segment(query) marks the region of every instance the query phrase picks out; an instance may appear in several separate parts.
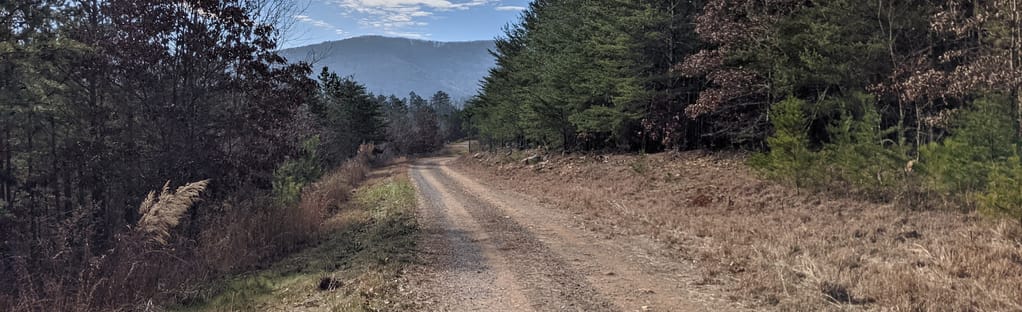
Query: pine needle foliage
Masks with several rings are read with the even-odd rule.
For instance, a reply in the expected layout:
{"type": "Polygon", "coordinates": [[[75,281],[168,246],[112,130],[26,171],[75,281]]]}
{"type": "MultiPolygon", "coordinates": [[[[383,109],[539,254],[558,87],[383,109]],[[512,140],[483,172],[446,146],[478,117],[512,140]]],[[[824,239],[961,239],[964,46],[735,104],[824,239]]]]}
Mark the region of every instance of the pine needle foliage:
{"type": "Polygon", "coordinates": [[[949,137],[938,143],[931,143],[921,148],[922,169],[926,171],[929,185],[936,190],[945,193],[973,194],[984,190],[988,185],[988,177],[994,169],[994,164],[1003,162],[1015,154],[1015,139],[1013,135],[1016,131],[1012,116],[1010,100],[1004,97],[991,96],[978,99],[958,117],[949,137]]]}
{"type": "Polygon", "coordinates": [[[793,97],[789,98],[774,105],[773,109],[770,114],[775,133],[766,140],[771,148],[768,152],[756,155],[750,160],[752,165],[760,169],[769,176],[780,179],[790,179],[792,184],[802,187],[806,182],[806,175],[814,160],[815,156],[809,148],[806,119],[803,109],[806,104],[803,100],[793,97]]]}
{"type": "Polygon", "coordinates": [[[994,165],[989,178],[987,189],[977,197],[980,204],[980,211],[988,215],[1009,217],[1022,220],[1022,159],[1017,154],[1002,162],[994,165]]]}
{"type": "Polygon", "coordinates": [[[178,188],[171,194],[170,189],[170,180],[165,184],[158,197],[154,190],[148,194],[140,206],[139,212],[142,216],[137,225],[136,230],[145,235],[154,242],[165,245],[170,235],[170,230],[180,223],[180,219],[189,208],[200,199],[200,195],[208,186],[210,180],[204,180],[187,184],[178,188]]]}

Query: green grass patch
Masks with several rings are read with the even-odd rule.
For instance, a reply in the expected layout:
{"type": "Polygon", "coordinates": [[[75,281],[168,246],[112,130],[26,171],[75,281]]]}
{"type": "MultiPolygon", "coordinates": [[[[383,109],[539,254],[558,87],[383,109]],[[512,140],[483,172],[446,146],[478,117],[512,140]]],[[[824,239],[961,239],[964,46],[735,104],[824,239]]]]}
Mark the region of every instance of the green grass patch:
{"type": "Polygon", "coordinates": [[[332,220],[338,223],[338,229],[329,234],[319,245],[309,248],[273,264],[267,269],[235,276],[213,284],[202,294],[184,301],[170,310],[185,311],[310,310],[315,311],[360,311],[405,310],[394,282],[404,267],[413,260],[413,251],[417,227],[414,216],[416,202],[414,189],[406,176],[389,178],[360,188],[356,191],[353,203],[332,220]]]}

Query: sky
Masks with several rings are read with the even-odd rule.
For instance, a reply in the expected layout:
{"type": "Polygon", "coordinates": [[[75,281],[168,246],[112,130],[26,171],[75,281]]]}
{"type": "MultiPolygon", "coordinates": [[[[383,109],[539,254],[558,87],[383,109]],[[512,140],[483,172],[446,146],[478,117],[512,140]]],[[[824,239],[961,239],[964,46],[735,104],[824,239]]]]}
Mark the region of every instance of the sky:
{"type": "Polygon", "coordinates": [[[490,40],[501,34],[501,27],[508,23],[517,21],[519,14],[528,4],[530,0],[299,0],[299,7],[293,15],[294,23],[288,32],[283,46],[287,48],[368,35],[411,38],[438,41],[457,41],[490,40]]]}

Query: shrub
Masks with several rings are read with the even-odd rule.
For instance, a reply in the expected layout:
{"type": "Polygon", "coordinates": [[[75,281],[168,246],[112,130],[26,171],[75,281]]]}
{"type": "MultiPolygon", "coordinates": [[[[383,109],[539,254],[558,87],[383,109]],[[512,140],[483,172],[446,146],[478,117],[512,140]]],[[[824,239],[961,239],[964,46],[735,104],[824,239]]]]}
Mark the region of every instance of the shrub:
{"type": "Polygon", "coordinates": [[[903,166],[907,160],[906,153],[886,137],[897,129],[881,129],[881,117],[873,105],[873,97],[859,92],[851,98],[850,103],[853,107],[841,111],[846,112],[861,111],[859,118],[848,112],[827,129],[832,141],[824,146],[821,158],[825,160],[818,164],[827,168],[816,168],[827,172],[817,175],[828,183],[836,183],[869,193],[883,196],[902,181],[903,166]],[[892,146],[887,147],[885,142],[892,146]]]}
{"type": "Polygon", "coordinates": [[[186,212],[198,201],[200,195],[206,188],[208,181],[201,181],[182,186],[171,192],[170,183],[165,184],[158,196],[154,191],[148,194],[139,207],[140,218],[133,226],[107,230],[114,237],[109,245],[98,248],[89,242],[90,238],[101,233],[94,219],[94,213],[100,209],[94,202],[84,205],[76,206],[68,217],[47,230],[42,240],[14,248],[30,248],[31,251],[18,250],[18,254],[38,253],[44,256],[33,259],[18,256],[12,264],[14,275],[9,277],[19,285],[13,292],[0,294],[0,303],[5,311],[83,311],[144,310],[143,306],[132,306],[144,300],[160,300],[196,280],[202,271],[197,261],[189,261],[188,251],[180,250],[189,243],[187,239],[171,239],[171,231],[185,219],[186,212]],[[8,294],[15,296],[8,298],[3,297],[8,294]]]}
{"type": "Polygon", "coordinates": [[[373,145],[361,145],[357,155],[322,177],[319,181],[308,185],[300,192],[301,196],[290,204],[283,204],[276,193],[272,198],[256,195],[238,196],[222,205],[222,210],[202,234],[201,244],[207,265],[218,272],[229,272],[247,269],[269,259],[278,258],[301,248],[321,234],[324,217],[331,210],[350,198],[352,190],[365,179],[369,171],[373,149],[373,145]]]}
{"type": "Polygon", "coordinates": [[[754,155],[750,160],[750,164],[772,178],[792,183],[797,187],[833,187],[860,194],[867,194],[882,200],[891,199],[906,181],[903,168],[907,160],[906,150],[887,138],[897,129],[882,129],[881,118],[875,107],[873,96],[863,93],[855,93],[851,97],[832,100],[833,104],[842,106],[842,115],[832,124],[827,127],[829,138],[817,152],[809,148],[808,123],[804,110],[805,102],[796,98],[789,98],[773,106],[770,116],[774,129],[774,134],[767,138],[770,150],[766,153],[754,155]]]}
{"type": "Polygon", "coordinates": [[[641,175],[645,175],[649,172],[650,168],[648,157],[645,153],[641,153],[637,159],[630,164],[631,170],[637,174],[641,175]]]}
{"type": "Polygon", "coordinates": [[[921,164],[920,169],[924,172],[928,186],[945,194],[963,194],[968,197],[986,189],[994,167],[1005,161],[1014,154],[1015,127],[1011,112],[1010,101],[1003,97],[988,97],[973,101],[973,108],[961,114],[952,131],[952,135],[940,143],[930,143],[920,148],[921,164]]]}
{"type": "Polygon", "coordinates": [[[1012,217],[1017,219],[1022,218],[1022,159],[1017,154],[1003,162],[994,166],[991,171],[986,191],[978,196],[981,212],[991,215],[1012,217]]]}
{"type": "Polygon", "coordinates": [[[318,159],[316,150],[320,139],[316,136],[304,141],[300,156],[296,159],[288,159],[274,172],[273,187],[274,196],[281,204],[286,205],[296,203],[301,197],[302,190],[305,186],[319,178],[322,174],[321,164],[318,159]]]}
{"type": "Polygon", "coordinates": [[[770,177],[790,182],[797,186],[802,186],[813,179],[806,176],[814,161],[815,155],[808,148],[807,122],[803,109],[805,102],[799,98],[790,97],[774,105],[769,115],[775,133],[766,139],[770,148],[768,152],[754,155],[750,160],[750,164],[759,169],[770,177]]]}
{"type": "Polygon", "coordinates": [[[315,205],[320,205],[327,210],[334,208],[340,203],[349,199],[351,191],[360,183],[365,179],[369,172],[373,149],[373,145],[369,144],[365,144],[360,147],[358,152],[355,157],[347,161],[338,168],[321,178],[319,182],[315,183],[305,190],[300,206],[315,205]]]}

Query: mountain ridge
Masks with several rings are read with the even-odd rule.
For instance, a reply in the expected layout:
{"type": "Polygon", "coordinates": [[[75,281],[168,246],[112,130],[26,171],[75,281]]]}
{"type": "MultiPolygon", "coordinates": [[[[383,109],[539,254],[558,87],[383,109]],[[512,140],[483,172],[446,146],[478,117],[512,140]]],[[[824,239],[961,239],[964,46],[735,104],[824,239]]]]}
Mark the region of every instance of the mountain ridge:
{"type": "Polygon", "coordinates": [[[465,99],[476,94],[481,80],[496,62],[489,51],[495,46],[493,40],[481,40],[448,42],[378,36],[362,36],[281,50],[280,54],[290,61],[306,61],[314,66],[314,75],[318,75],[324,66],[342,76],[349,76],[366,85],[367,89],[376,94],[404,96],[411,92],[427,97],[438,91],[448,92],[454,99],[465,99]]]}

